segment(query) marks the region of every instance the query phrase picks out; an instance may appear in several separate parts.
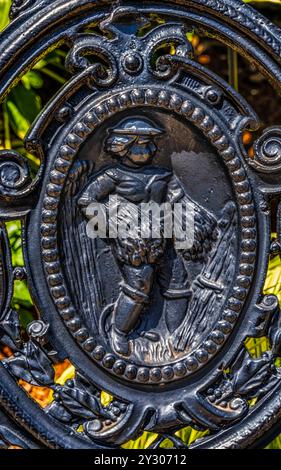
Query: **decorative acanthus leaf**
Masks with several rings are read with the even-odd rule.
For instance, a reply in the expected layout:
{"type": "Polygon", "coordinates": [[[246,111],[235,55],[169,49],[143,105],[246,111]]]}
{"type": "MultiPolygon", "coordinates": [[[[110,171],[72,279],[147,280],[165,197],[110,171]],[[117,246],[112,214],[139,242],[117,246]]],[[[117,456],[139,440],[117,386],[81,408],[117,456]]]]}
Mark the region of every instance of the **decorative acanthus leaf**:
{"type": "Polygon", "coordinates": [[[99,395],[99,391],[97,389],[94,385],[89,383],[79,372],[80,371],[76,371],[75,379],[74,384],[75,384],[75,388],[85,391],[92,396],[97,396],[99,395]]]}
{"type": "Polygon", "coordinates": [[[231,368],[231,372],[233,376],[240,371],[243,365],[246,361],[251,359],[251,357],[246,348],[243,348],[238,355],[231,368]]]}
{"type": "Polygon", "coordinates": [[[261,398],[265,395],[270,391],[271,391],[274,386],[277,385],[278,382],[280,382],[280,377],[276,376],[277,375],[272,375],[258,390],[256,394],[255,393],[255,397],[260,398],[261,398]]]}
{"type": "Polygon", "coordinates": [[[18,343],[20,343],[20,327],[18,315],[16,311],[11,309],[0,324],[0,337],[5,344],[13,349],[15,349],[18,343]]]}
{"type": "Polygon", "coordinates": [[[87,419],[92,419],[95,417],[101,417],[105,419],[111,419],[112,417],[101,405],[97,397],[91,395],[85,391],[75,388],[63,387],[65,388],[60,389],[59,394],[63,404],[72,414],[87,419]]]}
{"type": "Polygon", "coordinates": [[[233,387],[234,385],[232,380],[226,379],[224,380],[223,380],[219,387],[220,390],[224,397],[225,398],[229,397],[233,395],[233,387]]]}
{"type": "Polygon", "coordinates": [[[32,385],[38,385],[38,383],[31,374],[29,370],[28,371],[28,366],[26,358],[23,354],[18,356],[13,356],[8,359],[4,361],[5,366],[11,373],[13,375],[18,379],[21,379],[27,382],[32,385]]]}
{"type": "Polygon", "coordinates": [[[0,339],[1,343],[8,347],[13,351],[18,351],[18,349],[13,340],[10,336],[9,336],[3,332],[0,331],[0,339]]]}
{"type": "Polygon", "coordinates": [[[271,356],[269,353],[265,353],[263,356],[257,359],[252,359],[249,355],[245,357],[245,359],[240,369],[236,373],[233,378],[233,389],[234,393],[239,393],[240,395],[244,395],[248,398],[253,397],[261,386],[265,381],[271,374],[271,370],[272,366],[271,356]]]}
{"type": "Polygon", "coordinates": [[[62,405],[54,401],[47,407],[46,407],[44,411],[56,419],[64,423],[70,423],[73,421],[73,417],[71,413],[67,411],[67,409],[62,405]]]}
{"type": "Polygon", "coordinates": [[[269,330],[269,337],[272,349],[272,353],[277,356],[281,356],[281,317],[280,310],[273,318],[273,320],[269,330]]]}
{"type": "Polygon", "coordinates": [[[53,385],[54,381],[55,372],[52,363],[46,354],[37,344],[32,341],[28,341],[26,348],[26,358],[28,367],[33,378],[41,385],[48,386],[53,385]]]}

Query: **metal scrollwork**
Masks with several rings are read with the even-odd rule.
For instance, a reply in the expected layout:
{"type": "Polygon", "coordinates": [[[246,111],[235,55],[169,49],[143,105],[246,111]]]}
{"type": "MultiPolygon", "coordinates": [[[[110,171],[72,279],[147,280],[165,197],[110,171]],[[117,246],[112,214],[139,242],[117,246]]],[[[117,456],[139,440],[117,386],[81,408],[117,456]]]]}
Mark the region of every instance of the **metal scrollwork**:
{"type": "Polygon", "coordinates": [[[192,448],[246,448],[261,444],[277,432],[281,409],[275,394],[280,390],[281,319],[277,296],[263,294],[269,256],[280,253],[279,207],[276,241],[271,242],[270,223],[271,200],[281,196],[279,180],[281,137],[279,126],[266,129],[255,141],[253,158],[248,157],[240,138],[245,129],[259,132],[260,120],[250,105],[220,77],[196,61],[189,38],[194,28],[211,34],[250,58],[275,86],[280,86],[280,31],[239,1],[176,0],[176,9],[164,0],[152,6],[145,2],[111,5],[106,1],[56,2],[44,0],[37,2],[13,2],[11,13],[14,20],[3,33],[3,44],[0,48],[0,94],[4,97],[9,87],[38,59],[57,44],[65,43],[68,50],[65,66],[71,76],[35,120],[25,137],[26,150],[40,158],[40,170],[31,178],[28,161],[11,149],[0,152],[0,206],[1,224],[0,289],[1,293],[0,342],[10,353],[0,361],[0,447],[106,448],[119,446],[147,431],[158,433],[150,448],[157,448],[167,438],[176,449],[188,446],[174,433],[187,425],[207,433],[188,447],[192,448]],[[26,281],[35,305],[36,319],[24,327],[11,303],[14,281],[26,281]],[[25,267],[13,267],[4,220],[21,219],[25,267]],[[21,384],[49,389],[51,399],[45,408],[41,408],[24,391],[21,384]],[[253,357],[247,349],[247,339],[267,337],[268,348],[261,356],[253,357]],[[75,367],[72,377],[59,383],[55,375],[56,365],[67,358],[75,367]],[[180,219],[182,223],[179,230],[170,229],[180,219]],[[6,412],[8,421],[3,423],[2,408],[6,412]],[[38,30],[39,16],[43,26],[38,30]]]}
{"type": "Polygon", "coordinates": [[[265,130],[260,138],[255,142],[254,147],[254,158],[249,163],[257,170],[266,173],[276,173],[280,171],[281,165],[281,128],[277,126],[276,127],[272,127],[265,130]]]}
{"type": "MultiPolygon", "coordinates": [[[[51,416],[63,423],[70,423],[75,430],[82,425],[86,435],[97,440],[102,439],[109,439],[112,427],[120,425],[128,412],[128,407],[125,403],[121,403],[117,400],[113,400],[107,407],[103,407],[101,403],[100,394],[97,389],[91,386],[88,381],[79,374],[73,379],[68,379],[64,385],[55,384],[55,374],[51,357],[56,353],[44,349],[48,327],[43,321],[33,321],[28,328],[29,341],[25,343],[22,348],[17,348],[14,356],[3,361],[5,368],[15,377],[23,380],[32,385],[49,387],[54,393],[54,401],[44,410],[51,416]]],[[[15,334],[19,337],[19,331],[15,334]]]]}
{"type": "Polygon", "coordinates": [[[280,382],[280,368],[276,367],[276,360],[280,355],[280,341],[281,337],[280,320],[280,314],[278,304],[278,300],[274,295],[264,297],[262,304],[258,307],[261,309],[261,315],[258,319],[256,329],[254,333],[256,337],[267,334],[270,340],[271,349],[263,353],[261,357],[252,358],[245,346],[238,355],[235,361],[223,375],[223,379],[215,386],[208,389],[207,392],[208,401],[221,408],[227,408],[228,404],[234,409],[244,406],[244,410],[248,410],[248,404],[251,399],[260,399],[270,390],[280,382]]]}
{"type": "Polygon", "coordinates": [[[27,160],[22,157],[16,152],[9,150],[5,151],[0,151],[0,189],[1,197],[8,198],[25,195],[26,188],[31,182],[28,164],[27,160]]]}
{"type": "Polygon", "coordinates": [[[12,3],[10,10],[10,15],[11,19],[13,19],[17,16],[23,11],[34,4],[34,0],[13,0],[12,3]]]}

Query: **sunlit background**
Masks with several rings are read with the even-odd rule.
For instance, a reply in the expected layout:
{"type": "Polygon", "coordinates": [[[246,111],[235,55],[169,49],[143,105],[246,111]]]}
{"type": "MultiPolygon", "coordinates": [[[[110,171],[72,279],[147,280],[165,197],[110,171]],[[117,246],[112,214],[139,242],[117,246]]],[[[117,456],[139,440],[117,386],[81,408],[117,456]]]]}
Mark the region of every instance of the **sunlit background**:
{"type": "MultiPolygon", "coordinates": [[[[64,67],[64,60],[68,51],[62,47],[53,51],[41,60],[27,73],[23,76],[17,86],[13,89],[0,107],[0,149],[15,149],[28,158],[34,175],[37,171],[39,163],[34,156],[27,153],[23,145],[23,140],[32,122],[52,95],[66,82],[69,76],[64,67]]],[[[189,38],[192,42],[198,62],[217,72],[245,97],[262,119],[264,127],[281,123],[281,99],[254,66],[219,42],[214,39],[191,33],[189,38]]],[[[12,303],[12,308],[18,311],[23,332],[29,322],[37,318],[37,313],[30,296],[26,282],[16,280],[14,284],[14,291],[12,303]]],[[[14,221],[6,224],[12,250],[12,258],[13,266],[23,266],[21,227],[20,221],[14,221]]],[[[281,302],[281,268],[280,255],[271,258],[265,289],[265,293],[275,293],[281,302]]],[[[259,10],[272,21],[281,26],[281,0],[260,1],[244,0],[259,10]]],[[[20,380],[20,384],[32,398],[43,408],[53,401],[53,392],[47,388],[32,386],[20,380]]],[[[75,374],[74,368],[68,360],[55,366],[56,376],[56,383],[63,384],[75,374]]],[[[267,337],[256,340],[248,340],[246,344],[251,356],[258,357],[269,348],[267,337]]],[[[123,447],[146,449],[156,441],[157,435],[145,432],[137,441],[131,441],[123,447]]],[[[189,427],[176,433],[186,444],[190,444],[207,433],[198,432],[189,427]]],[[[9,22],[9,16],[10,0],[0,0],[0,31],[4,29],[9,22]]],[[[255,137],[249,132],[245,132],[243,140],[248,150],[249,159],[253,156],[252,144],[255,137]]],[[[281,449],[281,436],[273,441],[267,448],[272,449],[281,449]]],[[[0,360],[12,354],[9,348],[0,346],[0,360]]],[[[111,397],[103,391],[101,399],[104,406],[111,402],[111,397]]],[[[172,443],[167,439],[163,439],[160,447],[171,447],[172,443]]],[[[276,222],[273,218],[272,225],[272,235],[274,239],[276,222]]],[[[161,23],[161,19],[155,16],[150,19],[157,24],[161,23]]]]}

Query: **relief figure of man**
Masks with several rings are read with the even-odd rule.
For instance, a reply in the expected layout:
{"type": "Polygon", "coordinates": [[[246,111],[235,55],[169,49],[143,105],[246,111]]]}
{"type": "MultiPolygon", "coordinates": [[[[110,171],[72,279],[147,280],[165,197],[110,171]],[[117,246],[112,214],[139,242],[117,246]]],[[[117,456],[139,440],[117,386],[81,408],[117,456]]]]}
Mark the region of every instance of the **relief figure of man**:
{"type": "MultiPolygon", "coordinates": [[[[159,237],[143,238],[141,230],[137,228],[135,237],[124,238],[119,236],[108,240],[118,265],[122,279],[120,294],[114,306],[110,339],[113,350],[123,356],[130,356],[129,336],[136,328],[143,313],[151,300],[155,282],[160,284],[164,297],[176,299],[190,298],[191,293],[188,275],[182,260],[205,260],[217,237],[217,225],[215,217],[199,205],[194,202],[194,242],[192,247],[179,253],[169,284],[163,282],[161,287],[161,280],[167,278],[165,271],[165,254],[169,246],[174,243],[174,239],[166,239],[162,230],[159,237]]],[[[156,203],[160,205],[164,203],[174,204],[180,202],[186,203],[191,201],[173,171],[153,164],[157,153],[156,139],[161,138],[164,131],[149,119],[141,117],[136,117],[123,120],[114,128],[110,129],[105,144],[106,152],[116,159],[117,163],[106,168],[95,174],[79,196],[78,204],[87,218],[87,206],[93,203],[103,204],[108,209],[109,196],[117,196],[117,206],[126,203],[134,204],[138,209],[144,203],[156,203]]]]}

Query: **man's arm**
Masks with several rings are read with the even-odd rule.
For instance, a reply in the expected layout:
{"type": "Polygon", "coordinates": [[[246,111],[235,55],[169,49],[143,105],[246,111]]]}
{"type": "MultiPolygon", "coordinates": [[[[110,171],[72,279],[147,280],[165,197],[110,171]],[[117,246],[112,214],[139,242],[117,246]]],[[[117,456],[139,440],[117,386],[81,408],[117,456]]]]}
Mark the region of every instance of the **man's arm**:
{"type": "Polygon", "coordinates": [[[175,175],[173,175],[169,182],[168,187],[166,199],[166,202],[168,202],[172,204],[179,202],[185,195],[184,191],[175,175]]]}
{"type": "Polygon", "coordinates": [[[90,204],[96,202],[100,202],[107,198],[109,194],[113,192],[115,188],[115,184],[113,180],[104,172],[91,182],[81,194],[78,200],[78,206],[85,210],[90,204]]]}

